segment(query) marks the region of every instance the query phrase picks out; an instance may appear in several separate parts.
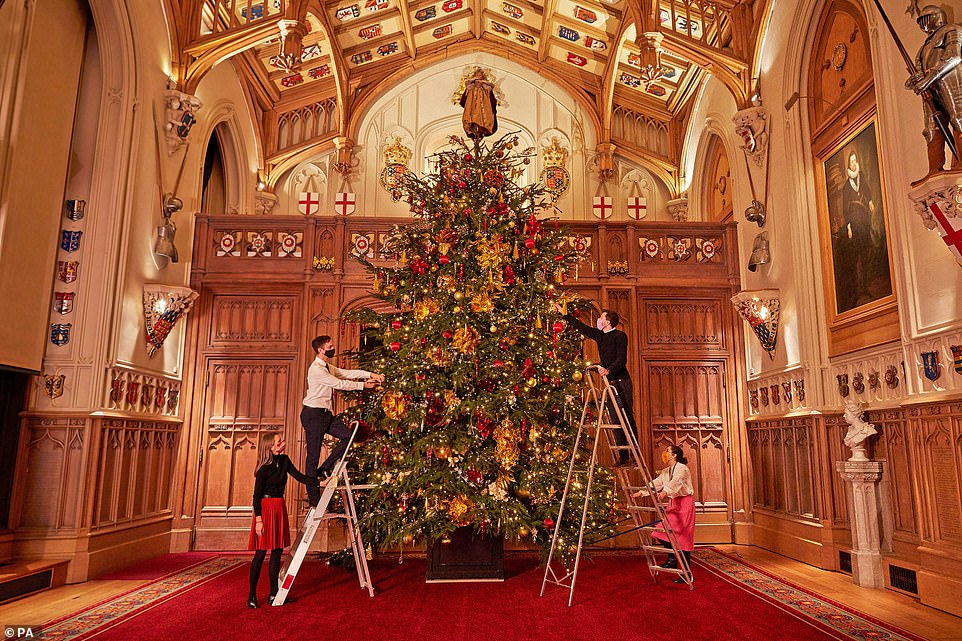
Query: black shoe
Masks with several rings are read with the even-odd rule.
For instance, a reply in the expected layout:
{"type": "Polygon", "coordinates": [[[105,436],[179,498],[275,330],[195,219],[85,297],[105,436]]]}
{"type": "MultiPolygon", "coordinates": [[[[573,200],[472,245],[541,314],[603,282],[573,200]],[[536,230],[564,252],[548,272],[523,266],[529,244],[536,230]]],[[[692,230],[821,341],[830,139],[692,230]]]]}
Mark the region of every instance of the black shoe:
{"type": "Polygon", "coordinates": [[[675,557],[670,557],[664,562],[658,566],[665,569],[672,569],[677,568],[677,562],[675,557]]]}
{"type": "Polygon", "coordinates": [[[268,603],[269,605],[273,605],[273,602],[276,596],[276,594],[270,594],[268,598],[268,603]]]}
{"type": "Polygon", "coordinates": [[[247,607],[250,609],[255,609],[259,608],[258,602],[257,601],[255,597],[250,597],[247,602],[247,607]]]}

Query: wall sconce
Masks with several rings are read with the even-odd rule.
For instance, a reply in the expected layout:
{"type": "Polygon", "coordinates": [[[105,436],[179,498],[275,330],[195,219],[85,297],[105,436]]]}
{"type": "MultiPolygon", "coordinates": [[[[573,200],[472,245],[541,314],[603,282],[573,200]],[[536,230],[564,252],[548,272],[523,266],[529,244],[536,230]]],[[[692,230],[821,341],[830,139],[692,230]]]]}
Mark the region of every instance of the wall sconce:
{"type": "Polygon", "coordinates": [[[188,312],[199,295],[189,288],[175,286],[147,284],[143,286],[143,308],[145,320],[148,356],[152,357],[156,351],[162,347],[164,342],[175,324],[182,316],[188,312]]]}
{"type": "Polygon", "coordinates": [[[779,290],[771,289],[741,292],[732,297],[731,300],[741,318],[749,322],[763,349],[769,354],[770,358],[774,361],[774,356],[780,308],[779,290]]]}

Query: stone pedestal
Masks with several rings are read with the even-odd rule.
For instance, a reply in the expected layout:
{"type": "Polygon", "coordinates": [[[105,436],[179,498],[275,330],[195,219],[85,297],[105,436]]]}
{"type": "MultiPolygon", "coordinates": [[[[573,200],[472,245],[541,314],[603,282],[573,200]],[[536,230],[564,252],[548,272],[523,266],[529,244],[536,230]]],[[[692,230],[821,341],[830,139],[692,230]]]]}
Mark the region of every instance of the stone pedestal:
{"type": "Polygon", "coordinates": [[[853,548],[851,552],[852,562],[853,582],[863,587],[884,588],[881,552],[881,537],[882,527],[880,491],[879,483],[882,477],[882,462],[850,460],[836,462],[836,469],[849,486],[850,508],[850,521],[852,532],[853,548]]]}

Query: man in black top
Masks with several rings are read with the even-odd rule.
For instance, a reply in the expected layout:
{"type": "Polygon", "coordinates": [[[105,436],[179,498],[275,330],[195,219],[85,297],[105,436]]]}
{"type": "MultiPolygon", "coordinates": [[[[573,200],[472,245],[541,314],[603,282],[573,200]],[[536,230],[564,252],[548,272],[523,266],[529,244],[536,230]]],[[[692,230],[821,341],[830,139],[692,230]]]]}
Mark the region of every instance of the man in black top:
{"type": "MultiPolygon", "coordinates": [[[[637,437],[637,431],[633,414],[633,396],[632,383],[626,367],[628,342],[626,333],[616,328],[621,318],[615,311],[603,310],[595,327],[588,326],[569,314],[564,316],[571,326],[584,336],[597,342],[601,366],[598,371],[606,377],[611,385],[616,389],[618,397],[632,433],[637,437]]],[[[615,466],[621,466],[629,463],[630,458],[627,450],[618,450],[615,466]]],[[[614,430],[615,443],[620,446],[628,445],[623,431],[614,430]]]]}

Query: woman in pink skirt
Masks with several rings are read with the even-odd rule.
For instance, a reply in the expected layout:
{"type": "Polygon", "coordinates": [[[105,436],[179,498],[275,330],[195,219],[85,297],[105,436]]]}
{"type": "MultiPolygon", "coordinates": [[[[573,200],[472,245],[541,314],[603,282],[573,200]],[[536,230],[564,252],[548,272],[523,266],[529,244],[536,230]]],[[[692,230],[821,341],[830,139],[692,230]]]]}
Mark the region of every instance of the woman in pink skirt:
{"type": "MultiPolygon", "coordinates": [[[[690,470],[687,466],[687,460],[681,448],[676,445],[669,445],[663,455],[663,459],[668,465],[652,483],[660,501],[670,501],[665,512],[679,548],[683,553],[690,571],[694,536],[695,510],[690,470]]],[[[659,531],[653,532],[652,536],[660,541],[663,546],[670,549],[667,535],[664,531],[664,524],[660,524],[659,531]]],[[[661,567],[668,568],[678,567],[676,557],[672,554],[661,567]]],[[[684,579],[680,576],[673,581],[677,583],[685,583],[684,579]]]]}
{"type": "Polygon", "coordinates": [[[284,495],[288,474],[303,484],[317,484],[319,480],[307,476],[298,471],[285,454],[286,442],[281,434],[269,435],[262,437],[261,448],[263,454],[255,475],[253,502],[254,515],[250,531],[249,550],[255,551],[250,572],[250,589],[247,604],[249,608],[258,608],[256,588],[263,562],[268,549],[271,553],[268,570],[270,585],[269,603],[272,603],[278,589],[280,565],[283,548],[290,545],[290,530],[284,495]]]}

